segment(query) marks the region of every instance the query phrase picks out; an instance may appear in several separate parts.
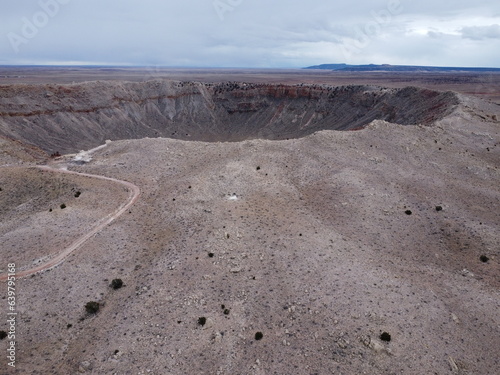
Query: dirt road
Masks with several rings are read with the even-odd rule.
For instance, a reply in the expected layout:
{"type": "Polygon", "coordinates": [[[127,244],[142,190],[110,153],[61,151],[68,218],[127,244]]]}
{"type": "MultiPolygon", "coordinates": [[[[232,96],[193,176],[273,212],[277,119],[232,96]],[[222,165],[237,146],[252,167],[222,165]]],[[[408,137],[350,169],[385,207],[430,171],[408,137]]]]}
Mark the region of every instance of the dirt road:
{"type": "MultiPolygon", "coordinates": [[[[129,193],[128,200],[120,206],[117,210],[100,220],[98,225],[93,229],[75,240],[75,241],[65,248],[56,256],[48,261],[33,268],[16,273],[16,278],[24,277],[53,268],[61,263],[73,252],[89,239],[110,224],[124,213],[136,202],[140,195],[140,188],[129,182],[108,177],[77,172],[54,168],[47,166],[40,166],[39,169],[55,173],[62,173],[75,175],[109,181],[120,184],[126,187],[129,193]]],[[[7,274],[0,274],[0,281],[6,280],[8,276],[7,274]]]]}

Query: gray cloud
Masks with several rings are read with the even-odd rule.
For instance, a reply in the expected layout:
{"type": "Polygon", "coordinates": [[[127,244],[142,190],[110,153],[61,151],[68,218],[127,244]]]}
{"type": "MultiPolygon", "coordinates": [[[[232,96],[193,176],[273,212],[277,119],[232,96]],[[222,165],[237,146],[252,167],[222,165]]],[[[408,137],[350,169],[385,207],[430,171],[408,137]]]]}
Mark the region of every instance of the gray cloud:
{"type": "Polygon", "coordinates": [[[500,25],[498,24],[487,26],[479,26],[465,27],[460,30],[463,38],[475,40],[494,39],[500,39],[500,25]]]}
{"type": "Polygon", "coordinates": [[[500,5],[497,0],[461,0],[447,1],[423,0],[414,3],[407,0],[360,0],[353,2],[333,2],[321,0],[194,0],[185,1],[169,0],[52,0],[22,1],[0,0],[0,54],[3,64],[71,62],[138,65],[248,67],[297,67],[330,62],[369,63],[405,63],[416,61],[431,65],[455,65],[459,64],[491,65],[493,61],[500,61],[500,52],[490,53],[496,45],[485,46],[480,41],[486,39],[496,44],[497,30],[480,26],[476,29],[462,26],[475,23],[479,17],[492,26],[500,21],[492,15],[500,13],[500,5]],[[461,37],[449,37],[440,27],[442,23],[449,23],[460,19],[456,27],[467,40],[467,46],[463,46],[461,37]],[[416,23],[428,31],[419,38],[408,36],[416,23]],[[441,39],[447,39],[439,54],[435,53],[441,39]],[[469,60],[474,51],[474,61],[469,60]]]}

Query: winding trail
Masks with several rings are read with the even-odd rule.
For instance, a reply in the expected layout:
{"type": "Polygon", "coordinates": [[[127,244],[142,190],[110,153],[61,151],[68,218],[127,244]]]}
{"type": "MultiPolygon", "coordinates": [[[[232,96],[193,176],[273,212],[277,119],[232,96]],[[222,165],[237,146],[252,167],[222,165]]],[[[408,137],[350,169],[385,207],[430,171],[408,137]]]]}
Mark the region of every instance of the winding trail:
{"type": "MultiPolygon", "coordinates": [[[[120,184],[126,187],[129,193],[128,200],[112,213],[101,219],[98,225],[90,231],[78,238],[53,258],[48,261],[33,268],[21,271],[15,274],[16,278],[24,277],[53,268],[61,263],[73,252],[88,240],[107,226],[124,213],[136,202],[139,197],[141,192],[139,187],[129,182],[108,177],[59,169],[46,166],[38,166],[39,169],[55,173],[62,173],[75,175],[109,181],[120,184]]],[[[0,281],[5,281],[9,276],[5,273],[0,275],[0,281]]]]}

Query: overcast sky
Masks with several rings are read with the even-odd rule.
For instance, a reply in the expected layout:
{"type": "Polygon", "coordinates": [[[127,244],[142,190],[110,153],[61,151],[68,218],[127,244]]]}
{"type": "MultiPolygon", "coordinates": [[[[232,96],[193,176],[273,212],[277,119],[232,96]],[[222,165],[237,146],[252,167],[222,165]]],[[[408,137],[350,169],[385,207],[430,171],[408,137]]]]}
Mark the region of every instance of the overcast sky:
{"type": "Polygon", "coordinates": [[[353,0],[345,1],[323,0],[51,0],[0,0],[0,64],[87,64],[210,67],[301,67],[325,63],[344,63],[356,64],[377,63],[446,66],[477,66],[500,67],[500,0],[353,0]]]}

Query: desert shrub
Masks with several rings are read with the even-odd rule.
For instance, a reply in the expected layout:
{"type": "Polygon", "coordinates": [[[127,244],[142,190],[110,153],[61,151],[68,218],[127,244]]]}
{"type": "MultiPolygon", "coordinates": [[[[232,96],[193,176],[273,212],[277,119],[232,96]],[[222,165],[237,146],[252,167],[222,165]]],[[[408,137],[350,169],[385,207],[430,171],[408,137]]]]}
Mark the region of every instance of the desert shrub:
{"type": "Polygon", "coordinates": [[[94,301],[89,301],[85,306],[85,310],[86,308],[87,313],[91,314],[95,314],[99,311],[100,305],[99,303],[94,301]]]}
{"type": "Polygon", "coordinates": [[[263,333],[261,332],[257,332],[255,335],[255,340],[259,341],[260,340],[263,338],[263,333]]]}
{"type": "Polygon", "coordinates": [[[123,281],[121,279],[117,278],[118,279],[113,279],[110,286],[114,289],[116,290],[121,288],[122,286],[123,288],[123,281]]]}
{"type": "Polygon", "coordinates": [[[412,211],[411,210],[407,210],[406,209],[405,214],[410,215],[412,215],[412,211]]]}
{"type": "Polygon", "coordinates": [[[390,342],[391,340],[391,335],[389,333],[385,332],[384,332],[380,335],[380,339],[383,341],[390,342]]]}
{"type": "Polygon", "coordinates": [[[2,330],[1,332],[0,330],[0,340],[6,339],[5,338],[8,336],[7,332],[2,330]]]}
{"type": "Polygon", "coordinates": [[[441,206],[436,206],[435,210],[436,208],[436,212],[437,210],[438,212],[443,210],[443,207],[441,206]]]}
{"type": "Polygon", "coordinates": [[[74,198],[76,198],[80,197],[81,193],[80,191],[77,191],[74,196],[76,197],[74,198]]]}
{"type": "Polygon", "coordinates": [[[198,318],[198,323],[200,326],[204,326],[205,325],[207,320],[206,317],[202,317],[198,318]]]}
{"type": "Polygon", "coordinates": [[[67,207],[64,203],[60,205],[61,210],[62,209],[65,209],[67,207]]]}
{"type": "Polygon", "coordinates": [[[490,260],[489,259],[486,255],[481,255],[480,257],[480,261],[484,263],[486,263],[490,260]]]}

